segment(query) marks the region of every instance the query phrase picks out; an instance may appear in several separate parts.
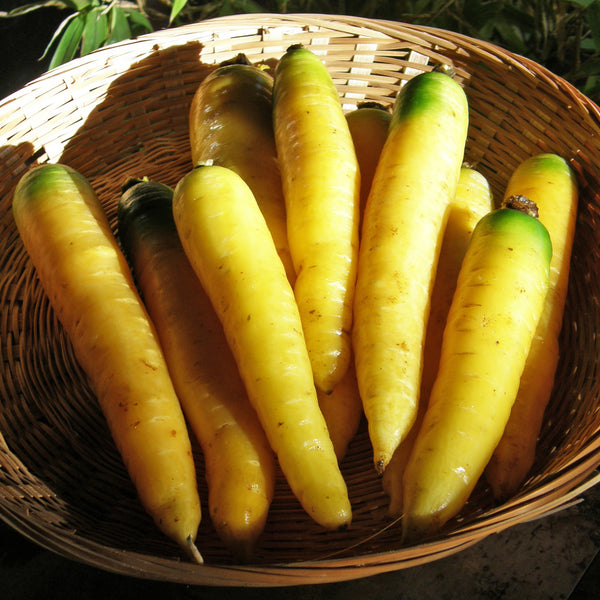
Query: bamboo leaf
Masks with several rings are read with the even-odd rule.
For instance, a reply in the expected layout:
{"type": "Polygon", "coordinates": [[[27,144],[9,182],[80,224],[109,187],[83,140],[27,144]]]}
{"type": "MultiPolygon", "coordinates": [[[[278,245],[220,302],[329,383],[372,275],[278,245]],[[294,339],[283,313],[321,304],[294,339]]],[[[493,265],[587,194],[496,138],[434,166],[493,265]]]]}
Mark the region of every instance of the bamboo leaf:
{"type": "Polygon", "coordinates": [[[126,11],[125,12],[130,22],[131,23],[139,28],[152,32],[153,31],[153,27],[151,23],[145,15],[135,9],[131,9],[126,11]]]}
{"type": "Polygon", "coordinates": [[[58,44],[50,62],[49,69],[50,70],[73,59],[81,42],[82,37],[85,24],[85,15],[81,13],[75,13],[72,17],[61,35],[58,44]]]}
{"type": "Polygon", "coordinates": [[[81,56],[84,56],[101,47],[107,38],[108,34],[108,19],[106,14],[101,7],[96,7],[87,12],[82,37],[81,56]]]}
{"type": "Polygon", "coordinates": [[[595,50],[600,52],[600,0],[594,0],[588,7],[585,12],[586,22],[588,26],[595,50]]]}
{"type": "Polygon", "coordinates": [[[171,9],[169,20],[169,24],[173,23],[181,11],[187,4],[189,0],[175,0],[171,9]]]}
{"type": "Polygon", "coordinates": [[[114,5],[109,12],[109,34],[105,44],[111,44],[132,38],[132,34],[127,17],[123,11],[119,6],[114,5]]]}
{"type": "Polygon", "coordinates": [[[9,18],[18,17],[40,9],[49,8],[55,8],[62,9],[69,8],[71,5],[60,0],[47,0],[25,4],[10,10],[8,12],[4,11],[0,11],[0,18],[9,18]]]}

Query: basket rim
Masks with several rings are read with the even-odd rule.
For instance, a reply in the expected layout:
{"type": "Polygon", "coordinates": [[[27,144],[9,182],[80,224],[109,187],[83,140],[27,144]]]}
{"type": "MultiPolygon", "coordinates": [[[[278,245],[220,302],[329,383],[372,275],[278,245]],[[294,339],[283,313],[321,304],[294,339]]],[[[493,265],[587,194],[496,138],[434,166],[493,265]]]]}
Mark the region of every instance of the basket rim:
{"type": "MultiPolygon", "coordinates": [[[[546,482],[515,498],[496,510],[492,510],[455,534],[416,546],[369,554],[359,554],[350,558],[330,558],[268,565],[250,566],[212,564],[200,566],[182,565],[186,583],[210,585],[291,585],[297,583],[342,581],[421,564],[426,559],[415,551],[427,547],[437,549],[440,557],[457,552],[489,535],[530,519],[542,517],[567,506],[588,489],[600,481],[600,476],[592,474],[600,463],[600,437],[597,430],[580,449],[576,457],[563,467],[552,481],[546,482]],[[578,477],[567,479],[566,470],[573,467],[578,477]]],[[[340,23],[367,30],[371,27],[383,37],[401,33],[424,34],[438,41],[451,32],[451,38],[468,47],[506,62],[516,70],[525,71],[555,85],[559,79],[563,90],[572,102],[583,107],[600,132],[600,109],[571,84],[530,59],[513,54],[493,44],[441,29],[386,20],[339,15],[325,15],[317,13],[294,13],[282,15],[274,13],[259,13],[250,15],[233,15],[212,18],[201,22],[143,35],[134,40],[127,40],[93,52],[43,74],[0,102],[0,107],[9,105],[16,97],[27,93],[34,86],[72,74],[74,70],[88,66],[131,47],[152,49],[158,45],[161,49],[183,44],[192,39],[197,40],[200,31],[210,37],[217,28],[226,27],[236,31],[244,29],[253,30],[266,26],[281,27],[288,24],[299,26],[304,22],[330,30],[340,23]]],[[[123,552],[85,539],[85,549],[56,530],[49,528],[44,539],[39,538],[40,532],[27,519],[26,515],[18,515],[0,501],[0,519],[39,545],[57,553],[94,566],[136,576],[149,576],[139,568],[143,564],[158,570],[158,578],[170,579],[173,575],[170,565],[171,561],[139,555],[137,565],[123,565],[123,552]],[[98,552],[102,553],[102,559],[98,560],[98,552]]],[[[6,447],[0,431],[0,451],[6,447]]]]}

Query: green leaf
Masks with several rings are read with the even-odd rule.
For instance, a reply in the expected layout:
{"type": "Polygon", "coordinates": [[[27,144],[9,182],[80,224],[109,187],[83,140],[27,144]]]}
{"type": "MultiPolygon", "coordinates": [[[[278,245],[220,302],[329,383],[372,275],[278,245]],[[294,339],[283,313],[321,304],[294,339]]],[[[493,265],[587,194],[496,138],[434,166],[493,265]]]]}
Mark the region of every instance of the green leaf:
{"type": "Polygon", "coordinates": [[[187,4],[189,0],[174,0],[173,5],[171,9],[169,20],[169,24],[172,24],[181,11],[187,4]]]}
{"type": "Polygon", "coordinates": [[[496,30],[510,50],[523,54],[527,52],[527,48],[523,41],[518,29],[514,28],[512,25],[500,20],[495,25],[496,30]]]}
{"type": "Polygon", "coordinates": [[[130,22],[131,23],[139,28],[152,32],[153,31],[153,27],[151,23],[147,18],[147,17],[137,10],[135,8],[130,10],[126,10],[125,12],[130,22]]]}
{"type": "Polygon", "coordinates": [[[47,0],[25,4],[10,10],[8,12],[0,11],[0,18],[7,18],[18,17],[43,8],[52,8],[65,9],[70,7],[70,4],[59,0],[47,0]]]}
{"type": "Polygon", "coordinates": [[[600,50],[600,0],[594,0],[589,6],[585,12],[586,22],[589,28],[589,30],[595,49],[600,50]]]}
{"type": "MultiPolygon", "coordinates": [[[[82,37],[85,24],[85,15],[80,13],[76,13],[63,22],[67,26],[60,36],[60,40],[50,62],[49,69],[50,70],[73,59],[79,47],[82,37]]],[[[61,26],[58,30],[61,31],[61,26]]]]}
{"type": "Polygon", "coordinates": [[[86,9],[94,4],[94,0],[66,0],[72,7],[75,11],[82,12],[86,9]]]}
{"type": "Polygon", "coordinates": [[[595,0],[567,0],[568,3],[573,4],[584,7],[585,8],[589,7],[595,0]]]}
{"type": "Polygon", "coordinates": [[[87,12],[85,19],[85,24],[82,36],[81,56],[84,56],[101,47],[107,38],[108,34],[108,19],[104,10],[100,7],[96,7],[87,12]]]}
{"type": "Polygon", "coordinates": [[[114,5],[109,12],[109,35],[106,41],[106,45],[129,39],[133,36],[126,16],[122,9],[118,6],[114,5]]]}

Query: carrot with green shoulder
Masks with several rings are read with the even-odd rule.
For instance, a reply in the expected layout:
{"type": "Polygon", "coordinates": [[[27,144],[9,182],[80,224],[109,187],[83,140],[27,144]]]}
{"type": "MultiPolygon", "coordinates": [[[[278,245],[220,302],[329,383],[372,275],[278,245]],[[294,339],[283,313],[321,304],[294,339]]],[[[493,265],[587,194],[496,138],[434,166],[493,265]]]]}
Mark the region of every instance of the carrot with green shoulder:
{"type": "Polygon", "coordinates": [[[87,375],[142,504],[160,529],[201,563],[201,557],[194,543],[201,516],[194,461],[186,423],[153,325],[135,287],[131,272],[114,236],[102,207],[89,182],[79,173],[66,165],[46,164],[35,167],[24,175],[15,190],[12,207],[17,228],[49,300],[72,343],[76,358],[87,375]]]}
{"type": "Polygon", "coordinates": [[[540,220],[548,229],[552,242],[553,252],[548,293],[544,308],[521,379],[520,388],[504,433],[486,469],[486,477],[497,500],[505,500],[517,492],[534,463],[538,438],[542,426],[544,413],[550,400],[560,354],[559,341],[568,287],[572,247],[577,219],[578,189],[575,175],[565,159],[555,154],[544,153],[530,157],[518,166],[509,180],[505,193],[506,197],[517,194],[525,195],[538,205],[540,220]]]}
{"type": "Polygon", "coordinates": [[[426,72],[411,79],[400,91],[395,102],[388,136],[381,154],[364,212],[354,305],[353,345],[358,383],[368,424],[376,472],[383,473],[395,450],[411,429],[417,416],[423,352],[431,292],[449,206],[455,195],[464,154],[468,123],[468,105],[464,90],[452,77],[440,72],[426,72]]]}
{"type": "Polygon", "coordinates": [[[406,542],[413,542],[435,533],[461,510],[483,472],[503,432],[518,390],[521,375],[542,313],[548,287],[552,246],[548,232],[537,217],[537,207],[524,197],[511,197],[500,209],[490,212],[480,220],[474,231],[462,264],[444,332],[438,372],[420,430],[413,446],[403,479],[403,533],[406,542]]]}

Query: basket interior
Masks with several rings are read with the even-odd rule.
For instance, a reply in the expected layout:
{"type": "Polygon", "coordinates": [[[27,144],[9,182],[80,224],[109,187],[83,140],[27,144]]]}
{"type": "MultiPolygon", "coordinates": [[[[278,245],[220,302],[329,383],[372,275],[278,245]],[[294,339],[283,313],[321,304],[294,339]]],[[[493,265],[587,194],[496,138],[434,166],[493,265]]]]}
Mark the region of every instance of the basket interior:
{"type": "MultiPolygon", "coordinates": [[[[567,500],[569,492],[583,484],[598,465],[599,385],[597,357],[600,310],[599,199],[597,191],[600,182],[599,121],[596,107],[569,85],[533,63],[489,45],[451,33],[402,24],[346,17],[246,15],[205,22],[151,35],[99,51],[41,77],[0,103],[0,289],[2,301],[0,332],[0,517],[39,543],[55,551],[110,570],[179,581],[225,585],[264,583],[269,569],[289,585],[313,569],[317,578],[346,578],[431,560],[567,500]],[[441,63],[452,65],[470,100],[470,126],[465,158],[487,177],[496,196],[500,196],[513,169],[529,155],[552,151],[571,161],[580,184],[580,206],[556,384],[540,438],[538,456],[531,475],[517,498],[498,508],[482,481],[462,513],[426,544],[402,548],[400,527],[386,518],[387,501],[374,470],[366,428],[362,426],[342,464],[354,509],[353,526],[346,532],[325,532],[309,520],[279,475],[272,511],[252,568],[238,569],[224,577],[209,565],[234,566],[213,530],[206,509],[197,541],[208,565],[204,571],[183,562],[178,549],[161,535],[141,508],[93,395],[20,242],[11,214],[12,191],[20,176],[35,162],[64,162],[84,174],[92,184],[114,225],[120,187],[126,178],[147,176],[173,186],[191,167],[187,125],[187,110],[199,82],[218,63],[243,51],[252,62],[274,63],[291,43],[302,42],[322,57],[339,89],[345,111],[368,99],[391,105],[402,83],[415,73],[441,63]]],[[[201,452],[195,447],[201,496],[206,498],[201,452]]]]}

